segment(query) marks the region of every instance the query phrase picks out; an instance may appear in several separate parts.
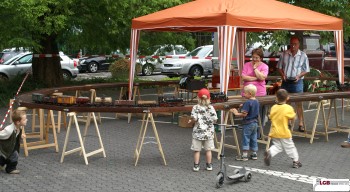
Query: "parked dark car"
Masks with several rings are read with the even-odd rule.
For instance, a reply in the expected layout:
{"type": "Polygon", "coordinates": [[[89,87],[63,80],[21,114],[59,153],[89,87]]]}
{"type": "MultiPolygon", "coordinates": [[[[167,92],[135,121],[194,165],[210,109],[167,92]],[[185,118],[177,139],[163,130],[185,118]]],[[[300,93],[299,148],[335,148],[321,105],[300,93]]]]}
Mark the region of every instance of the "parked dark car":
{"type": "MultiPolygon", "coordinates": [[[[329,43],[322,46],[322,51],[323,49],[325,53],[324,62],[322,66],[322,70],[325,70],[336,76],[338,76],[338,69],[336,55],[336,51],[335,44],[333,43],[329,43]]],[[[350,42],[344,42],[344,74],[345,78],[350,78],[350,42]]]]}
{"type": "Polygon", "coordinates": [[[79,65],[80,65],[79,69],[80,71],[78,72],[84,72],[89,71],[87,72],[95,73],[99,70],[108,70],[110,63],[114,61],[115,59],[111,57],[101,56],[92,56],[90,57],[86,57],[79,59],[79,65]]]}
{"type": "MultiPolygon", "coordinates": [[[[336,57],[336,51],[335,44],[333,43],[329,43],[327,44],[322,46],[322,47],[325,52],[325,56],[328,57],[336,57]]],[[[348,43],[344,42],[344,58],[350,58],[350,42],[348,43]]]]}

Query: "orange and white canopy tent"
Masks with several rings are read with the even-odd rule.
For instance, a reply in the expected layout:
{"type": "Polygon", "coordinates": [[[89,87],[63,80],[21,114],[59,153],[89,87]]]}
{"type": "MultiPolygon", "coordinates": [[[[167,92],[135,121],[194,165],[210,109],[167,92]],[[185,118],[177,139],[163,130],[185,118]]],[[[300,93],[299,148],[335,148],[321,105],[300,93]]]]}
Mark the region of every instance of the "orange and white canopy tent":
{"type": "MultiPolygon", "coordinates": [[[[246,32],[252,32],[278,30],[303,30],[326,31],[333,31],[337,50],[337,55],[339,78],[340,83],[344,83],[344,70],[343,29],[343,23],[342,19],[326,15],[303,8],[295,6],[275,0],[197,0],[173,7],[144,16],[133,19],[130,44],[130,54],[131,60],[130,64],[129,85],[129,90],[132,90],[139,37],[142,30],[153,31],[195,32],[218,32],[219,42],[220,87],[221,91],[227,92],[232,54],[234,44],[237,43],[237,59],[239,66],[243,66],[244,56],[246,32]]],[[[131,97],[132,91],[129,91],[129,100],[131,97]]]]}

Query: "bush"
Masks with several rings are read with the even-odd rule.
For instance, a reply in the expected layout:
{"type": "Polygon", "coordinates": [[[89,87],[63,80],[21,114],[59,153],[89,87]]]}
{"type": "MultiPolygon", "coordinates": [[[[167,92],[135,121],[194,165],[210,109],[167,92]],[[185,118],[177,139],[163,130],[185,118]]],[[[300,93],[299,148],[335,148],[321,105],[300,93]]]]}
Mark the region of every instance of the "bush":
{"type": "MultiPolygon", "coordinates": [[[[109,67],[109,71],[111,72],[112,78],[118,80],[122,80],[127,81],[129,78],[129,62],[131,62],[127,59],[120,59],[112,63],[109,67]]],[[[137,62],[135,70],[135,74],[137,74],[141,72],[142,66],[138,63],[137,62]]]]}
{"type": "MultiPolygon", "coordinates": [[[[310,68],[310,72],[305,76],[310,77],[333,77],[333,75],[327,71],[320,70],[312,68],[310,68]]],[[[312,85],[314,81],[312,80],[304,80],[304,92],[306,92],[310,91],[311,86],[309,85],[312,85]]],[[[323,81],[321,85],[319,86],[329,86],[336,87],[336,82],[334,81],[323,81]]]]}

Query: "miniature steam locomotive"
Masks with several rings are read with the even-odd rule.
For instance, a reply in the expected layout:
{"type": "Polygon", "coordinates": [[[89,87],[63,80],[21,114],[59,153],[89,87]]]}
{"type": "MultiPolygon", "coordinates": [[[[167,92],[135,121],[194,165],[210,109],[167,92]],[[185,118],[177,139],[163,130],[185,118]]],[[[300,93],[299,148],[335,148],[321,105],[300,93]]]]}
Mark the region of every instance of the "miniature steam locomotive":
{"type": "Polygon", "coordinates": [[[228,101],[228,97],[222,92],[218,93],[210,93],[210,97],[211,103],[219,103],[228,101]]]}
{"type": "Polygon", "coordinates": [[[167,107],[180,106],[184,106],[184,102],[183,98],[168,97],[160,96],[158,98],[158,103],[160,107],[167,107]]]}

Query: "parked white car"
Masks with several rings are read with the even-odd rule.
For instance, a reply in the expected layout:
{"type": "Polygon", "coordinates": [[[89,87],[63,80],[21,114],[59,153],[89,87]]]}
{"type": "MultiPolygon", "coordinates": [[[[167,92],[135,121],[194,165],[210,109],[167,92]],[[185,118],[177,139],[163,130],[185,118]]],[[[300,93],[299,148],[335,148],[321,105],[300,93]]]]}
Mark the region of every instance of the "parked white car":
{"type": "Polygon", "coordinates": [[[161,73],[170,77],[178,76],[182,75],[199,76],[212,74],[213,70],[213,64],[211,59],[205,59],[205,57],[212,57],[213,55],[213,45],[205,45],[207,46],[202,46],[195,49],[186,55],[186,57],[199,57],[199,59],[167,59],[163,61],[163,64],[161,68],[161,73]]]}
{"type": "MultiPolygon", "coordinates": [[[[29,52],[25,52],[27,53],[22,53],[12,58],[4,63],[0,65],[0,80],[10,80],[17,76],[25,73],[29,70],[31,70],[33,53],[29,52]]],[[[72,59],[60,52],[61,66],[64,80],[68,80],[77,77],[79,71],[77,67],[77,62],[72,60],[72,59]]]]}
{"type": "MultiPolygon", "coordinates": [[[[184,46],[180,45],[162,45],[164,46],[160,46],[152,55],[153,56],[183,56],[187,54],[188,52],[184,46]]],[[[165,59],[166,58],[152,58],[150,59],[139,59],[139,61],[138,61],[142,66],[142,75],[152,75],[154,71],[155,72],[160,72],[162,64],[165,59]]]]}

